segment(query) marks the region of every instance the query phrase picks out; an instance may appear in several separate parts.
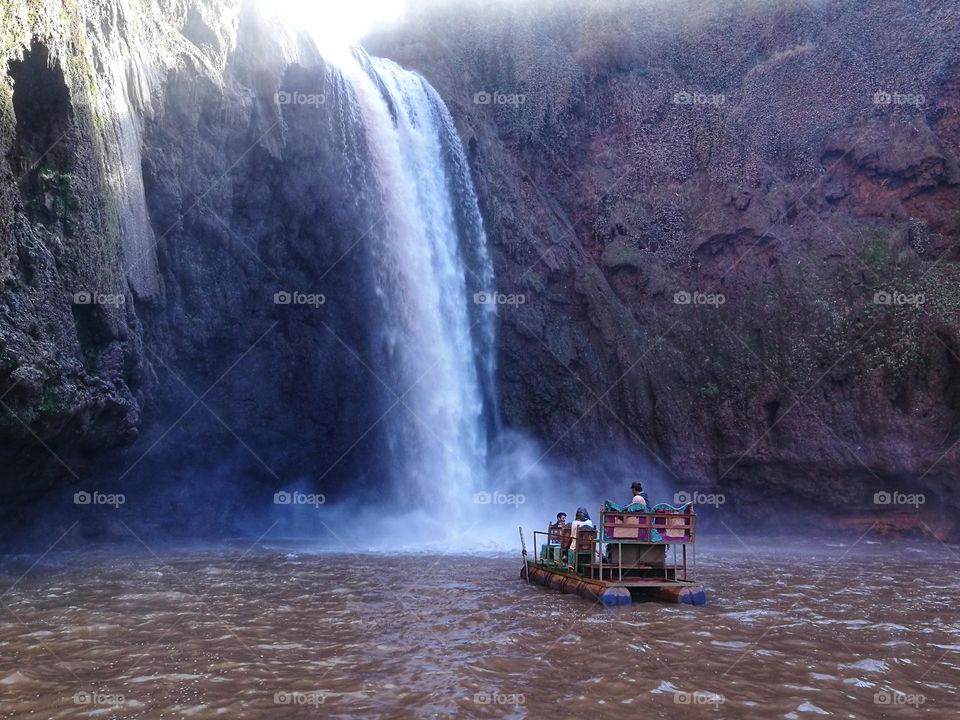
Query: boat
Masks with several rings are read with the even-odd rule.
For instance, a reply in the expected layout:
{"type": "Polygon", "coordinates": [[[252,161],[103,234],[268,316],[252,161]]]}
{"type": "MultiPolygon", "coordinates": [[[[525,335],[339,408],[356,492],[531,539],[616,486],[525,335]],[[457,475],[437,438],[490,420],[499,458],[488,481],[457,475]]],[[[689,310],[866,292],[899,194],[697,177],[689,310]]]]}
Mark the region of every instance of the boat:
{"type": "Polygon", "coordinates": [[[677,506],[661,503],[649,508],[642,504],[622,506],[608,500],[600,507],[598,528],[580,527],[574,537],[569,526],[548,525],[547,531],[534,531],[533,557],[528,557],[521,527],[524,561],[520,575],[523,580],[565,593],[576,594],[589,600],[607,605],[622,605],[646,601],[652,601],[706,605],[706,594],[702,585],[694,579],[696,567],[695,533],[696,515],[692,502],[677,506]]]}

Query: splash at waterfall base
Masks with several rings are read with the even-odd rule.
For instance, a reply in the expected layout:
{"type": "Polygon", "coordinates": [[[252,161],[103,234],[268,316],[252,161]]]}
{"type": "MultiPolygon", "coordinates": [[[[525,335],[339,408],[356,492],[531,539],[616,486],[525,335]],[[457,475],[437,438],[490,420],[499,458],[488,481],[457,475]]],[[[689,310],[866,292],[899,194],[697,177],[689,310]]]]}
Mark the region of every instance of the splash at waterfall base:
{"type": "Polygon", "coordinates": [[[599,537],[595,529],[583,527],[572,537],[569,527],[549,526],[546,532],[534,531],[534,559],[526,558],[519,577],[529,582],[607,605],[625,605],[633,602],[650,601],[704,605],[707,599],[703,587],[691,578],[695,571],[695,514],[692,504],[676,507],[663,503],[650,508],[634,505],[623,506],[607,501],[600,509],[599,537]]]}

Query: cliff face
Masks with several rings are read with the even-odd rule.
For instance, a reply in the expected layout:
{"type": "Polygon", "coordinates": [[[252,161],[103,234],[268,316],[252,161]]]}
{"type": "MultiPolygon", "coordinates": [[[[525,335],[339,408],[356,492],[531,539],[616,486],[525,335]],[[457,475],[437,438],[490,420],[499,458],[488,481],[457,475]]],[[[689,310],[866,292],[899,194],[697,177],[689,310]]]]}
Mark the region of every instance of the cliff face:
{"type": "Polygon", "coordinates": [[[956,516],[960,444],[960,171],[960,47],[960,11],[943,3],[739,3],[736,7],[693,3],[604,3],[591,10],[561,1],[534,13],[521,7],[437,9],[368,44],[371,50],[422,72],[443,96],[462,129],[495,252],[500,292],[525,294],[526,303],[501,308],[500,387],[507,423],[536,430],[553,452],[579,458],[627,446],[650,459],[650,472],[678,488],[726,494],[727,509],[752,517],[756,508],[806,508],[826,501],[853,514],[877,509],[873,493],[884,490],[927,494],[920,520],[929,524],[956,516]]]}
{"type": "Polygon", "coordinates": [[[365,430],[365,442],[376,440],[378,408],[355,390],[370,384],[368,372],[358,358],[368,356],[368,299],[356,288],[368,286],[363,252],[350,253],[372,221],[357,214],[366,185],[363,157],[343,157],[343,147],[362,147],[362,127],[340,118],[342,93],[312,45],[260,16],[252,4],[117,1],[104,3],[12,3],[2,22],[4,74],[0,80],[0,218],[2,222],[0,314],[0,457],[6,470],[0,497],[8,519],[41,497],[50,514],[71,501],[73,490],[123,491],[145,517],[202,530],[239,520],[252,487],[260,507],[279,486],[301,479],[333,495],[348,480],[357,488],[376,467],[348,453],[365,430]]]}
{"type": "Polygon", "coordinates": [[[61,53],[77,30],[47,4],[10,3],[5,6],[2,29],[4,73],[0,79],[0,220],[3,226],[0,266],[2,317],[0,321],[0,346],[2,414],[0,451],[6,478],[0,492],[4,505],[36,497],[65,477],[74,479],[88,458],[106,448],[135,439],[140,420],[140,405],[132,390],[142,378],[142,358],[136,342],[138,327],[126,281],[119,269],[120,229],[115,200],[119,188],[104,171],[105,141],[112,129],[103,128],[92,101],[97,81],[92,57],[61,53]]]}
{"type": "MultiPolygon", "coordinates": [[[[580,460],[599,476],[598,456],[644,456],[653,475],[678,490],[725,493],[728,510],[753,518],[756,507],[846,506],[852,528],[880,490],[926,493],[923,523],[956,517],[960,430],[960,226],[959,11],[931,0],[905,10],[893,2],[824,4],[784,1],[710,9],[701,4],[550,6],[427,12],[369,49],[422,72],[441,94],[460,125],[496,258],[499,291],[526,299],[500,308],[499,392],[506,423],[534,431],[553,455],[580,460]]],[[[342,147],[359,145],[337,99],[342,91],[311,47],[240,4],[171,0],[52,3],[14,0],[0,21],[4,73],[0,73],[0,458],[6,471],[0,501],[11,516],[52,488],[121,489],[171,524],[226,522],[242,513],[246,489],[265,492],[296,478],[331,495],[378,480],[366,449],[377,443],[379,409],[355,391],[368,384],[370,299],[358,290],[370,268],[356,247],[376,218],[363,217],[364,158],[343,158],[342,147]],[[275,292],[324,296],[326,304],[276,304],[275,292]]]]}

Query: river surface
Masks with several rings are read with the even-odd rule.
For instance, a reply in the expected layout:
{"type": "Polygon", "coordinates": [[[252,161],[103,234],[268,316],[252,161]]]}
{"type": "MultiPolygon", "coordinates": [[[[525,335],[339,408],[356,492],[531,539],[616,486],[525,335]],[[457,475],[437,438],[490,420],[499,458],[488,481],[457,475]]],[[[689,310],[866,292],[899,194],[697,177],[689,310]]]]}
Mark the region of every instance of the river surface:
{"type": "Polygon", "coordinates": [[[699,542],[698,571],[710,597],[707,607],[646,604],[610,609],[521,582],[516,556],[367,555],[317,553],[278,544],[185,551],[53,552],[29,571],[36,558],[5,558],[0,577],[0,716],[7,718],[425,718],[429,717],[764,718],[953,718],[960,714],[960,617],[957,549],[944,546],[834,542],[801,545],[785,540],[759,542],[751,549],[699,542]]]}

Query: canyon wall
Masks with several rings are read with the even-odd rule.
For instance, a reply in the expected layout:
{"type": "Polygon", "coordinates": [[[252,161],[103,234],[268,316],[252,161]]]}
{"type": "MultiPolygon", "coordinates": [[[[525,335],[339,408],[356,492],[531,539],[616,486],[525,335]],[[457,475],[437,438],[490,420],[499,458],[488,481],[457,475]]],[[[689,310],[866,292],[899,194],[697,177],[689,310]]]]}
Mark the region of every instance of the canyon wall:
{"type": "Polygon", "coordinates": [[[521,5],[476,3],[425,9],[397,31],[371,40],[369,49],[420,71],[438,89],[460,124],[496,254],[499,291],[527,301],[501,306],[500,377],[506,423],[535,430],[554,456],[590,457],[628,447],[649,461],[639,474],[680,489],[725,495],[727,512],[757,521],[829,507],[839,524],[867,529],[889,493],[925,493],[926,504],[909,524],[914,533],[948,535],[960,501],[960,313],[960,9],[941,2],[808,3],[787,1],[774,3],[624,2],[521,5]]]}
{"type": "MultiPolygon", "coordinates": [[[[458,122],[494,251],[499,293],[499,397],[505,425],[534,432],[550,460],[573,460],[603,488],[639,473],[670,489],[724,494],[731,516],[755,521],[828,506],[842,525],[867,528],[877,492],[925,493],[926,502],[911,529],[947,535],[957,511],[960,458],[960,118],[960,10],[939,2],[804,3],[546,3],[536,7],[466,3],[455,11],[425,8],[393,33],[372,38],[368,49],[419,71],[437,88],[458,122]]],[[[369,386],[369,299],[363,238],[378,219],[357,214],[367,179],[340,155],[351,125],[326,67],[310,44],[259,16],[251,5],[170,0],[53,3],[10,0],[0,23],[3,72],[0,77],[0,453],[5,523],[81,489],[124,490],[160,526],[226,526],[280,485],[299,480],[334,497],[377,486],[380,475],[369,451],[378,442],[380,406],[361,401],[356,389],[369,386]],[[323,305],[276,302],[276,293],[323,295],[323,305]]]]}
{"type": "Polygon", "coordinates": [[[369,358],[370,273],[362,242],[377,218],[364,216],[363,128],[356,118],[345,117],[344,87],[337,83],[311,42],[264,17],[252,3],[114,1],[102,3],[15,2],[4,16],[0,176],[0,220],[3,224],[0,305],[0,454],[6,470],[0,493],[6,523],[62,515],[64,528],[80,516],[92,535],[110,531],[109,521],[73,504],[74,491],[122,492],[143,527],[210,532],[242,523],[249,505],[261,516],[276,490],[292,483],[321,488],[332,497],[378,483],[378,465],[366,446],[379,438],[377,386],[362,358],[369,358]]]}

